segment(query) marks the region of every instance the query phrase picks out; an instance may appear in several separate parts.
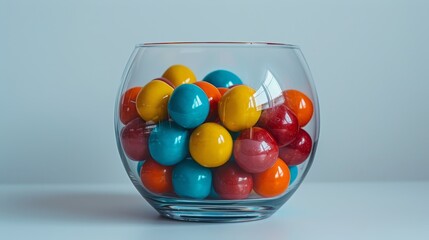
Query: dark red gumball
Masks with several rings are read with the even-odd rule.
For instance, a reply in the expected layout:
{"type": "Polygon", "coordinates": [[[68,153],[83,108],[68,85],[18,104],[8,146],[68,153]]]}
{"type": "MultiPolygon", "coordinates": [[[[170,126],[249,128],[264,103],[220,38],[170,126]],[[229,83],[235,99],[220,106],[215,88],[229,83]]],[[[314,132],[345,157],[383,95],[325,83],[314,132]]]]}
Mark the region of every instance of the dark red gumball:
{"type": "Polygon", "coordinates": [[[231,89],[237,86],[244,85],[242,84],[236,84],[232,85],[229,87],[227,88],[231,89]]]}
{"type": "Polygon", "coordinates": [[[252,190],[253,186],[253,180],[251,174],[246,172],[239,168],[237,164],[233,162],[229,162],[214,170],[213,180],[214,188],[216,192],[222,199],[226,199],[230,200],[247,198],[252,190]]]}
{"type": "Polygon", "coordinates": [[[122,129],[121,134],[121,140],[124,151],[127,156],[132,160],[138,161],[145,160],[149,157],[148,143],[149,132],[146,128],[145,122],[140,118],[136,118],[130,122],[122,129]]]}
{"type": "Polygon", "coordinates": [[[152,80],[158,80],[164,82],[170,86],[174,89],[175,87],[173,83],[169,80],[167,78],[161,77],[159,77],[152,80]]]}
{"type": "Polygon", "coordinates": [[[290,144],[282,148],[280,148],[279,153],[279,158],[281,158],[288,166],[292,166],[300,164],[305,161],[308,157],[311,151],[313,145],[312,140],[310,136],[305,130],[301,129],[300,128],[298,135],[294,141],[290,144]]]}
{"type": "Polygon", "coordinates": [[[241,168],[247,172],[252,173],[259,173],[264,171],[268,169],[273,166],[276,161],[278,157],[279,149],[276,142],[269,132],[262,128],[258,127],[254,127],[242,131],[239,136],[234,143],[234,148],[233,152],[236,162],[241,168]]]}
{"type": "Polygon", "coordinates": [[[298,133],[299,129],[298,119],[295,115],[289,108],[282,104],[265,110],[263,111],[259,120],[259,125],[267,130],[273,136],[277,143],[279,147],[283,147],[291,143],[296,137],[298,133]]]}

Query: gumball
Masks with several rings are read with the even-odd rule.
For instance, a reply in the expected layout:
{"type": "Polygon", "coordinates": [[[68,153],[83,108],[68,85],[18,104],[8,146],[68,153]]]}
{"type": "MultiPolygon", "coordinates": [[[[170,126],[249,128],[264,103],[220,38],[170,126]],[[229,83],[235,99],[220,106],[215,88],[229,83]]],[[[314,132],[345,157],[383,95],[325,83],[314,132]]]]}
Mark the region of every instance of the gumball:
{"type": "Polygon", "coordinates": [[[139,114],[145,121],[149,121],[158,122],[167,119],[168,115],[167,108],[168,101],[173,91],[173,87],[164,82],[160,80],[153,80],[147,84],[143,87],[138,95],[136,100],[136,104],[137,110],[139,114]]]}
{"type": "Polygon", "coordinates": [[[294,114],[289,108],[284,105],[280,105],[264,110],[262,114],[258,124],[265,129],[272,135],[276,141],[279,147],[285,146],[293,141],[296,137],[298,133],[299,129],[298,120],[294,114]]]}
{"type": "Polygon", "coordinates": [[[143,165],[145,161],[139,161],[137,165],[137,168],[136,169],[138,174],[140,175],[141,170],[142,166],[143,165]]]}
{"type": "Polygon", "coordinates": [[[209,113],[207,118],[206,121],[216,121],[218,118],[218,103],[221,97],[221,95],[218,89],[210,83],[202,81],[198,81],[198,82],[193,83],[202,89],[205,93],[207,96],[209,101],[210,107],[209,113]]]}
{"type": "Polygon", "coordinates": [[[290,174],[290,184],[288,185],[291,185],[296,179],[298,175],[298,167],[296,166],[288,166],[290,174]]]}
{"type": "Polygon", "coordinates": [[[313,108],[313,104],[310,98],[308,97],[303,93],[297,90],[287,90],[283,92],[283,95],[285,99],[285,105],[287,106],[294,112],[298,119],[299,125],[300,127],[304,127],[311,119],[313,114],[314,109],[313,108]]]}
{"type": "Polygon", "coordinates": [[[279,150],[276,142],[272,136],[264,129],[258,127],[254,127],[249,129],[243,130],[240,135],[234,143],[234,149],[233,151],[236,162],[240,167],[247,172],[252,173],[259,173],[264,171],[271,167],[276,161],[278,157],[279,150]]]}
{"type": "Polygon", "coordinates": [[[243,84],[241,80],[238,76],[231,72],[226,70],[217,70],[210,73],[203,78],[203,81],[209,82],[210,83],[217,87],[223,87],[227,88],[233,85],[239,84],[243,84]]]}
{"type": "Polygon", "coordinates": [[[192,84],[192,83],[196,82],[196,77],[192,71],[192,70],[187,67],[183,65],[173,65],[168,68],[164,73],[162,76],[163,77],[171,81],[175,87],[177,87],[182,84],[188,83],[192,84]]]}
{"type": "Polygon", "coordinates": [[[236,132],[230,131],[229,132],[234,142],[240,135],[240,132],[236,132]]]}
{"type": "Polygon", "coordinates": [[[257,105],[254,96],[255,90],[249,87],[244,85],[240,85],[233,88],[228,91],[224,94],[219,102],[219,116],[221,121],[224,126],[230,130],[235,132],[252,127],[256,124],[261,114],[261,111],[257,105]]]}
{"type": "Polygon", "coordinates": [[[310,136],[305,130],[301,129],[300,129],[296,138],[293,142],[286,146],[279,149],[279,157],[283,159],[286,163],[287,164],[291,166],[300,164],[306,160],[310,154],[312,147],[312,140],[310,136]]]}
{"type": "Polygon", "coordinates": [[[159,80],[166,83],[167,84],[173,88],[175,88],[174,84],[169,80],[166,78],[162,77],[159,77],[154,79],[155,80],[159,80]]]}
{"type": "Polygon", "coordinates": [[[182,84],[175,89],[172,94],[169,101],[168,106],[168,112],[173,120],[179,125],[185,128],[194,128],[198,126],[203,123],[206,119],[208,115],[210,107],[209,101],[207,96],[203,90],[199,87],[195,85],[191,84],[182,84]]]}
{"type": "Polygon", "coordinates": [[[212,183],[212,173],[210,169],[201,166],[191,159],[188,158],[176,165],[173,170],[173,184],[174,190],[177,195],[181,197],[187,197],[191,198],[200,199],[206,198],[209,194],[211,189],[212,183]]]}
{"type": "Polygon", "coordinates": [[[190,153],[193,159],[201,165],[208,168],[217,167],[222,165],[230,159],[232,153],[233,145],[232,139],[229,133],[225,128],[218,124],[209,122],[203,124],[194,130],[191,135],[189,143],[189,147],[190,153]]]}
{"type": "Polygon", "coordinates": [[[235,84],[230,86],[229,85],[228,89],[235,88],[233,87],[239,86],[244,84],[235,84]]]}
{"type": "Polygon", "coordinates": [[[213,185],[212,184],[209,195],[208,196],[209,198],[214,199],[219,199],[219,195],[217,193],[214,189],[213,185]]]}
{"type": "Polygon", "coordinates": [[[213,180],[214,188],[217,193],[222,199],[226,199],[230,200],[247,198],[251,192],[253,187],[253,182],[252,175],[246,172],[239,168],[237,164],[233,162],[228,162],[228,163],[214,170],[213,180]]]}
{"type": "Polygon", "coordinates": [[[168,166],[164,166],[151,159],[145,161],[141,169],[140,174],[141,180],[145,188],[150,191],[157,194],[171,193],[173,192],[172,181],[172,167],[168,166]]]}
{"type": "Polygon", "coordinates": [[[121,141],[123,149],[126,155],[132,160],[139,161],[147,159],[149,156],[148,146],[148,142],[149,130],[146,129],[146,125],[144,121],[139,117],[138,117],[127,124],[121,131],[121,141]]]}
{"type": "Polygon", "coordinates": [[[136,108],[136,100],[137,96],[141,89],[141,87],[135,87],[128,89],[122,96],[120,102],[120,106],[119,117],[122,123],[126,125],[129,122],[134,119],[139,117],[139,115],[136,108]]]}
{"type": "Polygon", "coordinates": [[[222,96],[230,89],[228,88],[221,87],[217,88],[221,95],[222,96]]]}
{"type": "Polygon", "coordinates": [[[285,162],[278,158],[272,167],[262,173],[258,173],[253,175],[254,181],[254,188],[255,192],[261,196],[266,197],[274,197],[279,195],[286,191],[290,181],[290,174],[289,169],[285,162]]]}
{"type": "Polygon", "coordinates": [[[189,153],[188,149],[189,141],[189,132],[185,129],[173,122],[167,121],[162,121],[154,128],[150,134],[149,139],[149,149],[150,153],[154,160],[161,164],[166,166],[170,166],[175,164],[183,160],[189,153]]]}

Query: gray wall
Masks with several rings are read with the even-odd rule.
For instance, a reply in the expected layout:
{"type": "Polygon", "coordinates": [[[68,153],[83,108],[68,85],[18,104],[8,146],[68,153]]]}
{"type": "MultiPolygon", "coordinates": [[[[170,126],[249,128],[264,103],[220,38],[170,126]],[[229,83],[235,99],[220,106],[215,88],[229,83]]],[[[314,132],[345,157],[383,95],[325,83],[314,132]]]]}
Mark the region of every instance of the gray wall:
{"type": "Polygon", "coordinates": [[[321,109],[321,136],[315,163],[307,181],[429,180],[428,128],[429,108],[426,95],[429,88],[429,24],[428,3],[424,1],[357,1],[346,3],[342,1],[259,1],[257,5],[245,0],[189,1],[104,1],[86,0],[66,1],[44,0],[0,0],[0,183],[124,183],[128,182],[116,149],[113,127],[113,106],[122,71],[135,44],[143,42],[173,41],[268,41],[292,43],[300,46],[311,68],[319,94],[321,109]]]}

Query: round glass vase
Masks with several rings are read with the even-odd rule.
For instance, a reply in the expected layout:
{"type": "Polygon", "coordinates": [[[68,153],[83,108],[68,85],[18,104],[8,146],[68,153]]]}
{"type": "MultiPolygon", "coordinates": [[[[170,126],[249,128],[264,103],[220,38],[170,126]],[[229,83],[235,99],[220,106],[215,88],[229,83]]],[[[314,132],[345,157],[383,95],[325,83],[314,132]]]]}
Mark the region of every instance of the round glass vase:
{"type": "Polygon", "coordinates": [[[245,42],[170,42],[138,44],[134,49],[124,71],[115,107],[114,124],[119,153],[127,174],[138,191],[162,216],[178,220],[213,222],[239,222],[267,218],[279,209],[294,193],[303,181],[313,163],[319,136],[319,108],[316,90],[308,67],[299,47],[290,44],[245,42]],[[207,150],[196,135],[204,134],[202,125],[221,130],[210,130],[209,134],[218,134],[220,144],[227,144],[227,159],[212,165],[211,159],[226,152],[215,143],[207,150]],[[173,139],[161,135],[174,125],[180,134],[173,139]],[[208,82],[218,98],[213,101],[212,90],[206,91],[199,82],[208,82]],[[237,104],[234,99],[249,99],[249,105],[237,104]],[[189,100],[194,96],[194,104],[187,106],[189,100]],[[246,145],[246,141],[253,143],[253,150],[246,145]],[[260,163],[271,159],[264,168],[260,163]],[[248,96],[242,97],[245,91],[252,93],[248,96]],[[181,115],[176,112],[181,109],[186,111],[181,115]],[[188,116],[193,110],[197,115],[188,116]],[[174,66],[183,67],[175,71],[174,66]],[[206,92],[207,98],[200,96],[206,92]],[[192,170],[185,169],[192,165],[192,170]],[[200,122],[193,124],[201,118],[200,122]]]}

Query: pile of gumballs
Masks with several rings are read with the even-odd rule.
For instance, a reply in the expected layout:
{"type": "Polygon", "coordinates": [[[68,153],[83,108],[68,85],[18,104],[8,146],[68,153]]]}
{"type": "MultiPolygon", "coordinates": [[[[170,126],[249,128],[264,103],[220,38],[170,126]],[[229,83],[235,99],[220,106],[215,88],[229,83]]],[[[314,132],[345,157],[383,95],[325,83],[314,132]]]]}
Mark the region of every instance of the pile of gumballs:
{"type": "Polygon", "coordinates": [[[238,76],[228,70],[216,70],[205,76],[202,81],[198,81],[192,71],[184,65],[173,65],[167,69],[161,77],[152,80],[144,86],[132,87],[124,92],[119,103],[119,118],[124,126],[121,131],[121,144],[124,152],[129,159],[138,162],[137,168],[142,184],[146,190],[154,194],[184,198],[201,199],[224,199],[231,200],[248,198],[253,191],[257,196],[268,198],[282,195],[298,175],[298,165],[304,162],[310,155],[313,143],[309,134],[303,129],[313,116],[313,104],[310,98],[300,91],[291,89],[283,91],[281,103],[266,109],[256,102],[254,89],[244,84],[238,76]]]}

